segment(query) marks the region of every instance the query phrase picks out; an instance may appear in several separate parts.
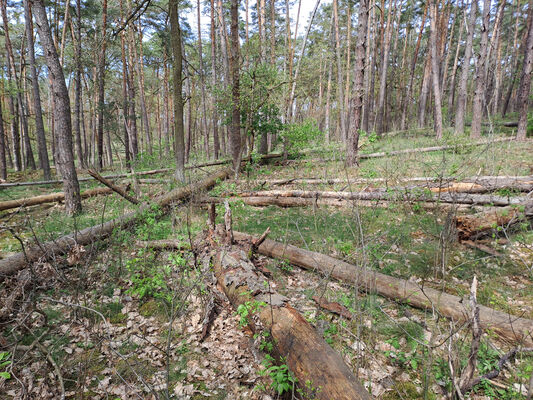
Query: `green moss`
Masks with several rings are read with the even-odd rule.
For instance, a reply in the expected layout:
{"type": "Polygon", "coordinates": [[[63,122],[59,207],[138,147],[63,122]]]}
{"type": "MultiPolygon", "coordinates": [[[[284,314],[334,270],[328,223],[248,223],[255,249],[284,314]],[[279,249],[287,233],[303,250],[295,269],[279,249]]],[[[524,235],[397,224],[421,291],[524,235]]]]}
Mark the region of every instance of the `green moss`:
{"type": "Polygon", "coordinates": [[[397,382],[394,386],[391,391],[389,391],[383,395],[382,400],[393,400],[400,399],[404,400],[413,399],[424,399],[423,395],[418,392],[416,387],[413,383],[409,382],[397,382]]]}
{"type": "Polygon", "coordinates": [[[139,313],[143,316],[148,318],[154,316],[163,316],[165,315],[165,311],[161,305],[160,303],[155,300],[149,300],[140,306],[139,311],[139,313]]]}

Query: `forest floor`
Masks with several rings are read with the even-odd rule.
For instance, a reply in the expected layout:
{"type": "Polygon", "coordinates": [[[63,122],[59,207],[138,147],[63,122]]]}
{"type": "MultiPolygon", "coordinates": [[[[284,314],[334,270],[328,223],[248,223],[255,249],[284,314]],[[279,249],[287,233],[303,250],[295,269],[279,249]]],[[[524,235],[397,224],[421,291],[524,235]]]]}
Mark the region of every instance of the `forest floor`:
{"type": "MultiPolygon", "coordinates": [[[[258,399],[291,398],[278,395],[272,385],[277,379],[265,365],[269,350],[261,336],[254,335],[223,296],[219,296],[216,316],[209,334],[202,339],[204,313],[213,291],[206,282],[207,267],[190,251],[196,236],[207,227],[207,210],[201,199],[259,190],[280,189],[267,183],[271,179],[316,178],[386,178],[392,185],[407,177],[457,177],[509,175],[533,175],[533,142],[504,142],[473,147],[463,146],[469,139],[452,137],[446,140],[456,149],[362,160],[359,168],[345,168],[339,149],[308,151],[300,159],[245,166],[239,181],[225,181],[164,216],[159,208],[146,212],[141,223],[129,230],[116,231],[106,242],[73,249],[67,257],[35,263],[34,271],[39,277],[39,285],[25,290],[23,298],[0,322],[0,372],[9,372],[9,379],[0,378],[0,398],[60,398],[63,391],[67,398],[121,398],[258,399]],[[154,250],[138,242],[172,238],[181,242],[180,250],[154,250]]],[[[248,206],[242,201],[231,202],[234,230],[259,235],[270,227],[269,238],[328,255],[389,275],[434,287],[451,294],[467,297],[474,275],[479,280],[478,303],[533,320],[533,229],[529,223],[483,241],[499,255],[495,256],[443,236],[451,220],[448,209],[425,210],[413,202],[395,202],[384,208],[377,201],[367,208],[353,203],[345,207],[314,206],[291,208],[248,206]]],[[[300,269],[284,261],[258,256],[259,262],[269,274],[271,285],[288,300],[340,355],[375,399],[441,399],[451,390],[450,361],[459,370],[466,364],[472,339],[470,326],[457,327],[434,312],[419,310],[371,293],[358,293],[353,287],[317,273],[300,269]],[[315,295],[347,308],[351,318],[340,317],[316,305],[315,295]]],[[[74,219],[65,216],[62,204],[48,204],[1,212],[0,253],[2,258],[21,250],[20,241],[49,240],[121,215],[137,208],[115,194],[85,199],[83,213],[74,219]]],[[[466,397],[473,399],[526,399],[533,370],[533,353],[519,352],[496,378],[482,380],[466,397]]],[[[476,376],[497,369],[498,361],[515,346],[489,331],[484,333],[479,350],[476,376]]],[[[408,137],[396,136],[365,143],[362,153],[434,146],[434,139],[420,134],[408,137]]],[[[60,191],[60,186],[27,186],[0,190],[0,201],[60,191]]],[[[282,189],[354,191],[382,185],[377,183],[357,186],[289,184],[282,189]]],[[[140,186],[139,198],[150,199],[175,187],[168,175],[161,175],[167,182],[140,186]]],[[[188,181],[195,181],[217,170],[217,166],[188,171],[188,181]]],[[[0,283],[0,298],[7,298],[21,275],[0,283]]],[[[164,158],[138,168],[151,169],[170,165],[164,158]]],[[[222,222],[224,205],[218,204],[218,222],[222,222]]],[[[92,182],[83,182],[82,190],[98,186],[92,182]]],[[[20,175],[17,180],[32,180],[37,176],[20,175]]],[[[502,191],[500,196],[517,196],[513,191],[502,191]]],[[[304,398],[297,391],[293,398],[304,398]]]]}

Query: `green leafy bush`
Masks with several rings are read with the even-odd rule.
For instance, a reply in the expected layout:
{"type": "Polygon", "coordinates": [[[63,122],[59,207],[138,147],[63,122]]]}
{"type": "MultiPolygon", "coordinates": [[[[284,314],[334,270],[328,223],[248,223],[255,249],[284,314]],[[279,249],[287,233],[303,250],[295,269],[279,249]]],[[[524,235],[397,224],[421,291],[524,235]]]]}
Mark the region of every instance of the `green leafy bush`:
{"type": "Polygon", "coordinates": [[[320,131],[315,122],[311,121],[307,121],[301,124],[287,124],[281,134],[282,139],[286,140],[288,153],[292,153],[297,152],[309,147],[322,143],[324,137],[324,133],[320,131]]]}

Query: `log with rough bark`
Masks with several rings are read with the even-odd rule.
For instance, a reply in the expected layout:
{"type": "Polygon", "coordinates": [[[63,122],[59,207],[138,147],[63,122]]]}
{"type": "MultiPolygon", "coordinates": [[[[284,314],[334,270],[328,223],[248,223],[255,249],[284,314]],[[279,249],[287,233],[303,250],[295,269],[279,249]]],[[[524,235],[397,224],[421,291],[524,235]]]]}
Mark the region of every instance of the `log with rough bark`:
{"type": "Polygon", "coordinates": [[[129,195],[124,189],[116,185],[109,180],[103,177],[97,172],[91,169],[88,169],[88,173],[95,179],[106,186],[111,189],[122,197],[127,200],[133,204],[139,204],[139,200],[134,197],[129,195]]]}
{"type": "Polygon", "coordinates": [[[176,240],[169,239],[165,240],[161,240],[141,241],[140,240],[136,241],[136,246],[143,248],[149,248],[155,250],[183,250],[188,249],[191,247],[182,241],[176,240]]]}
{"type": "Polygon", "coordinates": [[[426,187],[435,192],[485,193],[497,190],[510,190],[522,192],[529,192],[533,190],[533,176],[499,177],[480,176],[476,177],[465,178],[458,181],[452,177],[436,177],[392,178],[360,178],[354,177],[353,179],[337,178],[326,179],[314,178],[293,178],[281,179],[240,181],[237,183],[249,185],[260,186],[307,185],[331,185],[340,184],[348,186],[353,185],[366,185],[383,184],[387,185],[387,190],[398,183],[415,183],[415,186],[403,187],[392,187],[396,190],[401,190],[426,187]]]}
{"type": "MultiPolygon", "coordinates": [[[[349,200],[329,198],[318,198],[278,197],[255,197],[232,197],[228,198],[212,197],[204,197],[198,200],[200,203],[209,204],[214,204],[223,203],[225,199],[231,202],[240,202],[253,207],[264,207],[273,206],[285,208],[294,207],[316,207],[318,208],[326,206],[343,208],[358,207],[377,207],[386,208],[397,204],[390,201],[378,200],[349,200]]],[[[457,212],[486,211],[488,209],[493,209],[493,207],[482,206],[471,204],[459,204],[428,202],[416,202],[416,208],[427,210],[449,210],[453,209],[457,212]]],[[[407,206],[410,203],[404,202],[407,206]]]]}
{"type": "MultiPolygon", "coordinates": [[[[235,246],[225,246],[217,249],[214,261],[214,271],[219,285],[235,308],[252,304],[251,309],[258,308],[255,313],[264,328],[270,330],[277,356],[282,356],[303,390],[307,390],[305,383],[309,382],[312,387],[318,389],[313,393],[306,393],[313,398],[323,400],[347,400],[368,399],[372,398],[346,365],[340,355],[334,351],[300,313],[289,305],[287,298],[269,289],[269,285],[265,285],[266,279],[251,263],[245,251],[235,246]]],[[[247,321],[254,330],[256,326],[250,314],[247,321]]]]}
{"type": "Polygon", "coordinates": [[[323,199],[360,200],[410,201],[415,202],[421,201],[426,202],[433,202],[457,204],[469,204],[486,205],[503,206],[523,204],[527,201],[527,197],[523,196],[519,196],[513,197],[488,194],[451,193],[426,193],[421,190],[401,190],[391,191],[381,190],[377,191],[349,192],[319,191],[293,190],[281,191],[283,190],[272,190],[270,191],[244,192],[236,194],[236,197],[275,197],[323,199]]]}
{"type": "MultiPolygon", "coordinates": [[[[440,314],[455,321],[466,322],[470,317],[470,312],[462,298],[432,288],[421,286],[414,282],[389,276],[375,271],[353,265],[326,255],[298,248],[298,247],[267,239],[256,249],[259,253],[267,256],[284,260],[305,269],[322,272],[333,278],[356,286],[358,290],[375,293],[393,300],[418,308],[429,310],[434,310],[440,314]]],[[[483,329],[494,332],[506,339],[528,346],[533,345],[533,321],[484,306],[480,306],[480,322],[483,329]]],[[[235,239],[248,242],[252,241],[254,237],[250,235],[238,232],[234,232],[235,239]]]]}
{"type": "Polygon", "coordinates": [[[26,267],[29,263],[34,262],[42,258],[47,258],[53,255],[66,254],[75,244],[86,246],[98,240],[104,239],[110,235],[114,229],[127,229],[142,220],[143,213],[153,205],[157,205],[162,208],[167,212],[171,204],[179,202],[189,198],[194,193],[211,188],[220,180],[226,179],[232,170],[226,168],[199,181],[174,190],[153,200],[151,204],[143,204],[136,210],[104,223],[98,224],[48,242],[26,247],[25,252],[21,252],[0,260],[0,281],[6,276],[14,273],[26,267]]]}
{"type": "MultiPolygon", "coordinates": [[[[64,201],[65,196],[63,192],[49,194],[37,196],[29,198],[25,198],[5,201],[0,202],[0,211],[21,207],[27,207],[47,203],[61,202],[64,201]]],[[[81,193],[81,198],[83,199],[100,195],[107,195],[113,193],[113,189],[107,188],[99,188],[91,189],[81,193]]]]}
{"type": "Polygon", "coordinates": [[[460,241],[474,240],[493,235],[499,235],[501,231],[507,231],[520,223],[529,221],[533,219],[533,200],[529,200],[528,202],[520,206],[508,207],[479,213],[472,215],[463,215],[454,217],[455,223],[460,241]]]}

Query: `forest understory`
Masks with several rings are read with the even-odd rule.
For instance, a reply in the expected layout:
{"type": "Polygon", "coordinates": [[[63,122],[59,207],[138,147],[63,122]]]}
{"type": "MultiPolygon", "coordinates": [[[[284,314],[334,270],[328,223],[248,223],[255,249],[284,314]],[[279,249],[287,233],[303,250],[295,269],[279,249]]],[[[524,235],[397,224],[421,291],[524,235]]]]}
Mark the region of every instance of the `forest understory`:
{"type": "MultiPolygon", "coordinates": [[[[169,207],[144,206],[177,188],[166,172],[143,178],[141,172],[114,181],[142,203],[134,204],[115,193],[83,199],[84,213],[68,218],[60,201],[2,211],[0,245],[3,260],[36,244],[51,242],[62,236],[140,210],[134,224],[114,230],[105,240],[68,245],[64,254],[50,254],[2,280],[0,288],[1,358],[0,394],[2,398],[44,398],[325,399],[319,375],[297,379],[302,370],[291,370],[293,354],[276,352],[281,344],[264,324],[277,306],[272,295],[301,314],[302,320],[316,331],[324,346],[330,347],[367,392],[359,398],[402,399],[441,399],[458,392],[469,399],[527,399],[533,389],[533,338],[526,325],[533,320],[533,231],[528,207],[533,186],[533,142],[506,141],[467,147],[468,139],[450,135],[445,141],[449,149],[419,153],[401,153],[365,159],[364,154],[428,147],[434,142],[416,131],[405,137],[387,137],[364,143],[359,167],[347,168],[337,147],[307,149],[284,159],[244,162],[239,179],[219,179],[212,189],[198,191],[169,207]],[[426,309],[409,305],[409,298],[387,298],[377,287],[339,280],[333,271],[303,270],[284,256],[272,258],[237,232],[268,239],[343,260],[365,271],[372,271],[462,298],[463,319],[449,318],[444,304],[431,303],[426,309]],[[240,249],[259,279],[259,287],[236,295],[227,291],[235,278],[222,278],[216,261],[221,252],[240,249]],[[507,335],[473,312],[479,304],[527,321],[523,332],[507,335]],[[290,199],[289,192],[312,193],[303,204],[276,204],[276,199],[290,199]],[[499,213],[497,219],[486,227],[463,224],[487,213],[499,213]],[[227,241],[229,205],[236,243],[232,246],[227,241]],[[477,188],[477,199],[464,201],[461,191],[471,191],[477,188]],[[248,202],[248,198],[272,199],[270,204],[248,202]],[[382,198],[360,199],[375,193],[387,195],[382,198]],[[219,227],[213,231],[213,210],[219,227]],[[270,294],[261,301],[257,292],[270,294]],[[334,194],[349,194],[336,200],[334,194]]],[[[0,190],[0,202],[59,191],[56,186],[15,186],[0,190]]],[[[199,182],[224,168],[218,165],[187,169],[187,182],[199,182]]],[[[38,178],[26,173],[12,176],[11,183],[38,178]]],[[[82,181],[82,192],[99,186],[95,180],[82,181]]],[[[169,165],[168,159],[142,168],[149,171],[169,165]]],[[[119,171],[105,170],[101,174],[112,175],[119,171]]]]}

